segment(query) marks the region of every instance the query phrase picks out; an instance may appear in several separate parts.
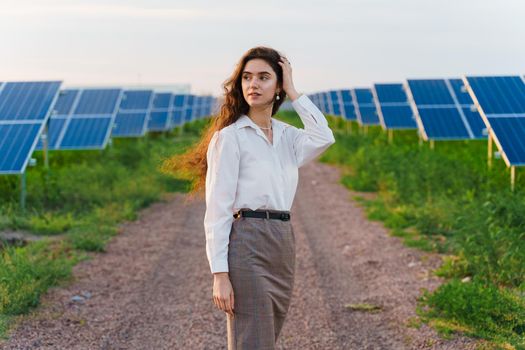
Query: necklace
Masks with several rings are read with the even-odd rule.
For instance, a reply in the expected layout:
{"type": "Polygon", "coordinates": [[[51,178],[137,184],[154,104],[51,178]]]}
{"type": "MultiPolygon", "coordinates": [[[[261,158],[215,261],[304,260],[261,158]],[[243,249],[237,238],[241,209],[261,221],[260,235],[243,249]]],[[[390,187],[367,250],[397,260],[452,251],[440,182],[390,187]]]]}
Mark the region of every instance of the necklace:
{"type": "Polygon", "coordinates": [[[271,126],[266,128],[264,127],[260,127],[261,129],[268,130],[272,130],[272,127],[271,126]]]}

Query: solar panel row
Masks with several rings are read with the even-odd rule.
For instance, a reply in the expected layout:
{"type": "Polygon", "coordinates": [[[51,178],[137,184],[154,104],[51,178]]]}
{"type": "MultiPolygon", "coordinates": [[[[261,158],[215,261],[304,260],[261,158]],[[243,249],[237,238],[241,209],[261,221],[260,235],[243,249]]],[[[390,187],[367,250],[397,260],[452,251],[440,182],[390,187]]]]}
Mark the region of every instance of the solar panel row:
{"type": "MultiPolygon", "coordinates": [[[[68,89],[60,91],[61,81],[50,82],[18,82],[0,83],[0,174],[19,174],[24,172],[32,152],[36,149],[43,149],[46,141],[48,150],[81,149],[100,149],[106,146],[111,135],[118,137],[142,136],[146,131],[146,127],[150,112],[167,111],[167,120],[176,108],[181,108],[180,104],[176,106],[171,104],[171,97],[166,99],[167,94],[162,95],[153,103],[154,92],[150,90],[94,89],[68,89]]],[[[190,110],[190,115],[197,119],[210,114],[215,102],[214,97],[206,96],[199,99],[200,104],[196,110],[191,106],[184,104],[182,108],[183,114],[190,110]]],[[[186,95],[180,95],[185,102],[186,95]]],[[[171,122],[172,127],[177,125],[171,122]]]]}
{"type": "Polygon", "coordinates": [[[418,127],[423,138],[427,140],[457,140],[486,138],[488,133],[494,141],[508,166],[525,166],[525,76],[492,76],[476,77],[468,76],[461,79],[408,79],[405,86],[401,84],[374,84],[373,89],[334,90],[327,92],[320,92],[309,95],[313,102],[325,113],[340,115],[346,119],[353,120],[357,117],[358,122],[363,125],[374,125],[379,121],[383,128],[388,129],[413,128],[418,127]]]}
{"type": "Polygon", "coordinates": [[[478,113],[473,107],[473,103],[469,95],[465,91],[461,79],[424,79],[419,80],[409,80],[406,86],[400,83],[380,84],[374,84],[373,89],[363,88],[314,93],[310,95],[313,101],[325,113],[343,116],[346,120],[356,120],[362,125],[381,125],[385,130],[398,129],[415,129],[419,127],[423,139],[430,140],[474,139],[485,137],[485,127],[478,113]]]}
{"type": "MultiPolygon", "coordinates": [[[[34,82],[0,83],[0,173],[19,173],[24,171],[30,155],[37,145],[38,137],[47,124],[48,149],[88,149],[105,147],[111,134],[117,137],[141,136],[148,130],[163,131],[211,113],[215,100],[210,96],[176,95],[169,93],[155,93],[150,90],[92,89],[68,89],[59,92],[61,82],[34,82]],[[51,116],[52,106],[55,113],[51,116]]],[[[309,95],[323,112],[342,116],[349,120],[356,120],[363,125],[375,125],[380,123],[385,129],[415,128],[414,114],[421,133],[426,140],[477,139],[485,137],[487,128],[503,155],[508,165],[525,165],[525,82],[521,76],[502,77],[466,77],[462,79],[409,79],[405,88],[400,84],[375,84],[373,89],[333,90],[309,95]]]]}
{"type": "Polygon", "coordinates": [[[354,108],[353,98],[350,90],[336,90],[325,93],[324,92],[311,94],[308,95],[312,102],[318,106],[323,113],[328,114],[340,115],[349,120],[356,120],[355,107],[354,108]]]}

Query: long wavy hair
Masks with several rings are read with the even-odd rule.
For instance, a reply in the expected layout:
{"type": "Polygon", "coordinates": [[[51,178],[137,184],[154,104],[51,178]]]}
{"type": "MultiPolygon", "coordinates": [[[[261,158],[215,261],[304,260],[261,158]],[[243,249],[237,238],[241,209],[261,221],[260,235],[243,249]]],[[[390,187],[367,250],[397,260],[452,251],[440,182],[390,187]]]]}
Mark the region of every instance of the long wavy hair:
{"type": "Polygon", "coordinates": [[[208,146],[212,137],[215,132],[236,122],[242,114],[247,114],[250,108],[244,97],[242,89],[242,74],[248,61],[255,59],[261,59],[265,61],[272,67],[278,78],[279,100],[274,99],[272,111],[272,116],[278,111],[286,96],[286,92],[282,89],[283,81],[282,67],[278,63],[281,56],[279,52],[271,48],[259,46],[248,50],[242,57],[238,63],[230,78],[223,83],[224,96],[220,107],[219,112],[216,116],[212,116],[211,121],[200,140],[192,147],[182,154],[173,156],[164,162],[162,168],[162,172],[173,174],[183,174],[192,181],[190,193],[192,195],[204,193],[205,183],[207,168],[207,152],[208,146]]]}

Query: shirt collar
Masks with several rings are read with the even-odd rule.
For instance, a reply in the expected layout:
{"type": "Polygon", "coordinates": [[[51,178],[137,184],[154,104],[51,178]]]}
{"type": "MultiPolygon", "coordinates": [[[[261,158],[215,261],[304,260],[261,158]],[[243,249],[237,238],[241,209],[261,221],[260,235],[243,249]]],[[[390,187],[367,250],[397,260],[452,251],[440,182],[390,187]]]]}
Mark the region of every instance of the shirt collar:
{"type": "MultiPolygon", "coordinates": [[[[265,137],[260,128],[254,121],[245,114],[244,114],[239,117],[235,123],[237,128],[238,129],[249,126],[255,129],[257,133],[263,137],[265,137]]],[[[272,125],[274,133],[273,142],[274,148],[278,143],[279,141],[284,129],[284,128],[289,125],[272,117],[272,125]]]]}
{"type": "Polygon", "coordinates": [[[237,129],[248,126],[256,127],[256,124],[246,115],[244,114],[240,116],[235,123],[237,127],[237,129]]]}

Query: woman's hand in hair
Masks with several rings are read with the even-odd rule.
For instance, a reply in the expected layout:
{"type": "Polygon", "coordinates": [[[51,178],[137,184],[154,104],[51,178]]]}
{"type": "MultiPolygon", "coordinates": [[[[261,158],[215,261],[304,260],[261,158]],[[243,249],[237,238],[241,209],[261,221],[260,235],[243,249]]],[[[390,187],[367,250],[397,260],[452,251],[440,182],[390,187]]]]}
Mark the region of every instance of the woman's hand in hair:
{"type": "Polygon", "coordinates": [[[220,310],[224,311],[234,317],[234,295],[232,286],[227,272],[222,272],[214,274],[213,294],[213,299],[214,303],[220,310]]]}
{"type": "Polygon", "coordinates": [[[293,83],[292,74],[292,70],[291,65],[287,58],[282,56],[281,57],[279,62],[277,62],[281,65],[283,72],[283,88],[286,93],[291,100],[294,101],[299,95],[296,90],[293,83]]]}

